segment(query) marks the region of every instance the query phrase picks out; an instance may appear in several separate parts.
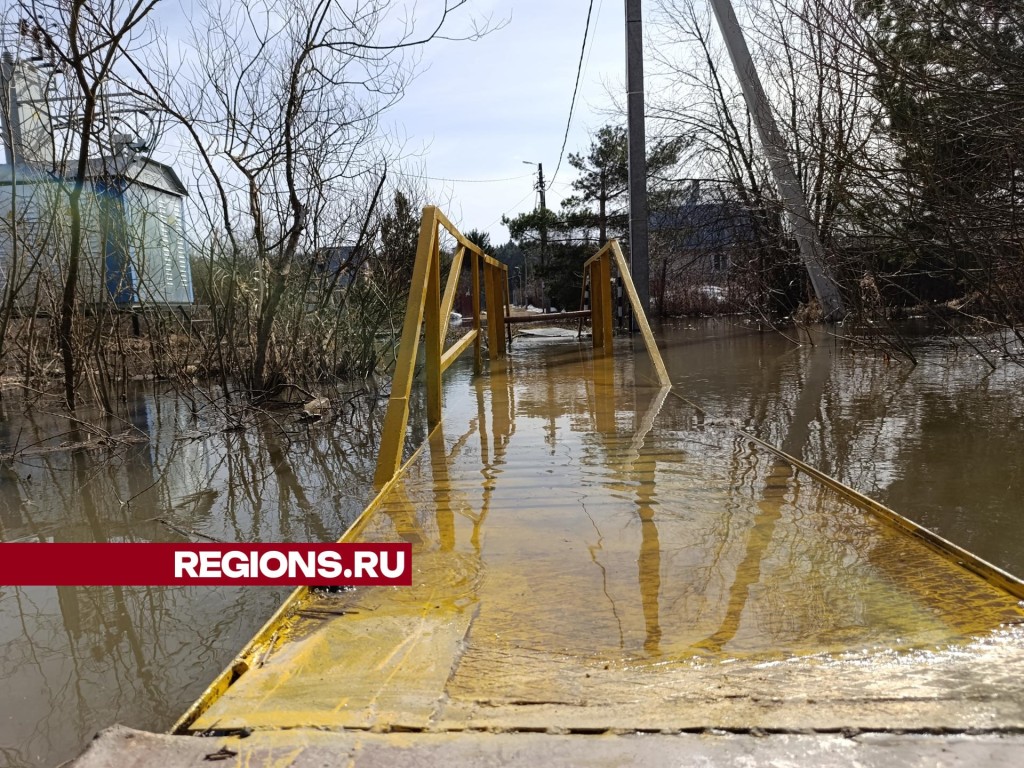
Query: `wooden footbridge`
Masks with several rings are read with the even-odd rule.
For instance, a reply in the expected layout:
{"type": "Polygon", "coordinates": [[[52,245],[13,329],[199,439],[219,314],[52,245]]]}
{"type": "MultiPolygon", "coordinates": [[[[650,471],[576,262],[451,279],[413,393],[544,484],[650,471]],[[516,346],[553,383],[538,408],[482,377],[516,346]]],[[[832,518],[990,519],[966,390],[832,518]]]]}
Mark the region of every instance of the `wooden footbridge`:
{"type": "Polygon", "coordinates": [[[843,739],[840,734],[946,734],[945,750],[951,734],[989,734],[988,761],[1019,752],[1024,721],[1024,584],[797,461],[792,446],[771,446],[713,418],[676,391],[642,312],[635,313],[644,347],[611,335],[609,276],[618,269],[632,295],[627,268],[613,242],[586,265],[593,297],[593,341],[522,339],[507,353],[505,268],[462,237],[437,210],[427,208],[376,477],[380,490],[344,540],[412,542],[414,586],[322,593],[299,589],[174,727],[174,733],[207,736],[202,740],[164,737],[151,749],[168,768],[187,753],[240,765],[301,765],[332,755],[362,765],[547,763],[676,764],[705,750],[728,762],[738,739],[784,734],[789,757],[824,764],[855,742],[866,765],[873,749],[892,757],[883,743],[843,739]],[[423,445],[404,447],[421,326],[429,437],[423,445]],[[474,298],[473,328],[445,351],[447,315],[466,259],[474,298]],[[437,227],[448,229],[460,244],[442,292],[437,227]],[[472,346],[474,363],[455,363],[472,346]]]}

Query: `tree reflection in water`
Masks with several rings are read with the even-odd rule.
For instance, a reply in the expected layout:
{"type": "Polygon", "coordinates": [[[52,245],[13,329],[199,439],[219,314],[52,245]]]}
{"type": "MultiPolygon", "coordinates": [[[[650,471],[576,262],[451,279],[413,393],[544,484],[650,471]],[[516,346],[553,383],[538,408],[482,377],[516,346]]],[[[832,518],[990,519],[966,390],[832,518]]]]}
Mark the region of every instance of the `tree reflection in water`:
{"type": "MultiPolygon", "coordinates": [[[[8,402],[0,420],[0,453],[15,451],[14,459],[0,463],[0,539],[7,541],[116,542],[179,541],[334,541],[363,508],[371,489],[378,409],[347,413],[345,419],[310,425],[299,423],[291,411],[252,417],[250,429],[229,432],[216,412],[193,419],[186,404],[170,395],[141,392],[126,405],[122,420],[95,421],[114,435],[130,428],[139,442],[112,441],[108,447],[73,451],[58,449],[59,443],[91,439],[85,428],[68,432],[59,417],[42,413],[14,414],[8,402]],[[60,438],[24,447],[59,432],[60,438]]],[[[0,716],[0,764],[15,766],[54,764],[75,756],[98,729],[116,722],[153,730],[166,729],[277,607],[288,590],[265,588],[58,587],[0,588],[0,683],[4,691],[0,716]]]]}

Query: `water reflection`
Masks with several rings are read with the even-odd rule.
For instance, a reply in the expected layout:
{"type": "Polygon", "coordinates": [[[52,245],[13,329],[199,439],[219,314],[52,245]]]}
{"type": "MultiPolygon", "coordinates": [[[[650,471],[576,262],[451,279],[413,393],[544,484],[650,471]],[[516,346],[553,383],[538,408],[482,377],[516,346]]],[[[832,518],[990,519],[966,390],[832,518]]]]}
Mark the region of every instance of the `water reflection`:
{"type": "MultiPolygon", "coordinates": [[[[795,475],[790,465],[752,446],[732,429],[733,422],[704,412],[665,392],[635,384],[633,367],[569,347],[536,354],[555,363],[545,370],[524,351],[489,379],[491,387],[504,381],[515,395],[515,436],[501,453],[501,470],[480,486],[491,514],[483,530],[482,567],[486,575],[474,600],[482,606],[473,632],[501,639],[502,654],[525,648],[653,659],[745,653],[837,651],[853,647],[915,647],[962,637],[1020,615],[1014,600],[986,587],[931,553],[908,555],[903,549],[920,549],[826,489],[795,475]],[[959,592],[976,610],[970,619],[935,598],[941,592],[959,592]],[[511,609],[517,599],[529,607],[511,609]]],[[[817,427],[832,365],[830,349],[818,348],[809,356],[788,408],[780,447],[798,456],[817,427]]],[[[462,476],[476,466],[450,456],[443,474],[433,465],[434,481],[473,495],[462,476]]],[[[775,366],[762,377],[768,388],[785,386],[775,366]]],[[[481,398],[476,418],[487,424],[481,398]]],[[[490,468],[487,444],[483,444],[483,465],[490,468]]],[[[476,684],[462,678],[467,691],[476,684]]]]}
{"type": "Polygon", "coordinates": [[[775,334],[757,332],[736,320],[675,323],[664,329],[666,363],[679,391],[708,411],[712,419],[743,426],[776,446],[787,440],[793,454],[1009,571],[1024,575],[1024,528],[1018,521],[1019,498],[1024,488],[1024,462],[1018,461],[1020,436],[1024,431],[1024,367],[1003,359],[994,372],[982,360],[933,337],[919,336],[915,353],[921,362],[915,368],[820,332],[800,337],[808,343],[798,347],[775,334]],[[802,390],[810,388],[818,395],[800,405],[814,412],[810,419],[796,411],[802,390]],[[801,429],[789,437],[794,423],[801,429]]]}
{"type": "MultiPolygon", "coordinates": [[[[625,485],[634,484],[636,512],[640,525],[640,544],[637,559],[637,578],[644,622],[643,650],[652,655],[658,655],[662,631],[660,622],[661,548],[655,514],[656,502],[656,461],[643,458],[645,442],[671,390],[666,387],[656,393],[644,411],[636,410],[637,422],[632,427],[630,444],[622,456],[608,463],[616,482],[625,485]]],[[[592,382],[588,402],[597,433],[610,438],[616,438],[616,415],[615,366],[610,358],[598,356],[584,365],[584,376],[592,382]]],[[[603,592],[607,595],[607,571],[602,565],[603,592]]],[[[636,396],[633,387],[628,387],[620,396],[636,396]]],[[[625,646],[621,631],[621,622],[617,620],[620,630],[620,645],[625,646]]]]}
{"type": "MultiPolygon", "coordinates": [[[[341,422],[302,426],[287,412],[254,421],[247,431],[224,431],[224,418],[213,409],[194,418],[189,409],[171,397],[147,390],[128,402],[120,419],[93,418],[116,439],[107,439],[48,413],[7,414],[0,424],[0,454],[13,454],[0,463],[0,537],[5,541],[84,541],[107,542],[205,540],[334,540],[364,507],[372,473],[372,445],[361,425],[341,422]],[[60,447],[61,443],[92,444],[74,452],[60,447]]],[[[167,728],[280,603],[283,590],[211,588],[0,587],[0,683],[5,689],[0,714],[0,765],[21,766],[55,764],[74,756],[97,730],[115,722],[156,730],[167,728]]],[[[372,430],[374,416],[366,414],[363,424],[372,430]]]]}
{"type": "MultiPolygon", "coordinates": [[[[787,496],[795,479],[795,472],[793,466],[777,457],[772,457],[764,482],[761,497],[757,502],[757,513],[747,534],[745,555],[736,569],[732,584],[729,588],[724,620],[715,632],[695,644],[696,648],[719,653],[736,636],[752,588],[761,581],[761,564],[770,550],[776,526],[782,516],[787,496]]],[[[817,415],[817,407],[824,392],[830,362],[827,348],[820,347],[812,354],[808,375],[800,387],[792,418],[780,447],[784,453],[800,458],[811,426],[817,415]]]]}

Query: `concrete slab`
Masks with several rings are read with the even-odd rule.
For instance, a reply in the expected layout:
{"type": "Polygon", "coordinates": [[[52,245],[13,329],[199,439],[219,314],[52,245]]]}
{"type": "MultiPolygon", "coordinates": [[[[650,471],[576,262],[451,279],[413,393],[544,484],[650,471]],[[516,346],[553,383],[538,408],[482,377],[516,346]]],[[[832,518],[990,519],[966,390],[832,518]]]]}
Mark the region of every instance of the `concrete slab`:
{"type": "Polygon", "coordinates": [[[551,768],[580,765],[617,767],[670,768],[685,766],[710,766],[847,768],[853,764],[862,768],[984,766],[988,768],[1015,768],[1024,762],[1024,736],[1017,734],[936,735],[922,734],[775,734],[765,735],[710,733],[567,735],[532,733],[496,733],[380,734],[355,732],[331,733],[304,730],[281,733],[255,733],[247,738],[212,738],[154,735],[116,726],[101,733],[69,768],[193,768],[210,765],[287,768],[308,768],[343,765],[355,768],[417,768],[421,766],[489,766],[542,765],[551,768]]]}

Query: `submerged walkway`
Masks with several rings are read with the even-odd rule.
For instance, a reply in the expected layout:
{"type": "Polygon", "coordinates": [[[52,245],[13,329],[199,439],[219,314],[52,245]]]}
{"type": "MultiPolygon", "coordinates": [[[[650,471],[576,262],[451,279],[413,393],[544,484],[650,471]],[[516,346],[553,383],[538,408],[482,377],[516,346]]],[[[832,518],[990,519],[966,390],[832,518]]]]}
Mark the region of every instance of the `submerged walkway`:
{"type": "MultiPolygon", "coordinates": [[[[443,422],[375,510],[354,530],[354,540],[413,542],[414,586],[308,595],[249,657],[236,681],[188,725],[187,732],[219,735],[209,746],[285,757],[333,743],[343,751],[358,741],[351,730],[377,732],[367,743],[401,748],[428,737],[448,748],[423,760],[503,761],[500,755],[547,754],[527,732],[572,735],[701,732],[976,732],[1024,732],[1024,612],[1015,598],[890,526],[723,424],[716,424],[673,392],[651,386],[632,354],[597,360],[570,341],[520,340],[513,356],[476,379],[461,371],[447,388],[443,422]],[[475,747],[444,739],[472,730],[475,747]]],[[[630,748],[606,744],[569,753],[586,760],[630,748]]],[[[996,746],[1020,748],[1019,738],[996,746]]]]}

